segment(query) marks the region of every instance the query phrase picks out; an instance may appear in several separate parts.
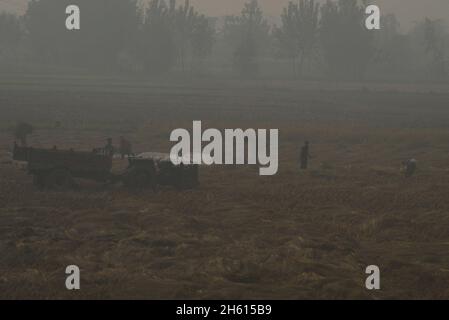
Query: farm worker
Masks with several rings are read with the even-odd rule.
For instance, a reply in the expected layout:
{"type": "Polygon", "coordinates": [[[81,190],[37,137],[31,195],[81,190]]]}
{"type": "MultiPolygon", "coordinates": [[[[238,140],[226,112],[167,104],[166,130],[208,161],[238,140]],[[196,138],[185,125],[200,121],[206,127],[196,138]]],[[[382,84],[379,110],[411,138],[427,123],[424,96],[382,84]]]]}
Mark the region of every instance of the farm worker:
{"type": "Polygon", "coordinates": [[[309,148],[309,143],[307,140],[304,145],[301,149],[300,156],[300,167],[302,170],[306,170],[308,167],[308,161],[310,157],[309,148]]]}
{"type": "Polygon", "coordinates": [[[413,176],[416,170],[417,166],[417,160],[415,159],[410,159],[404,162],[405,170],[405,175],[406,177],[410,177],[413,176]]]}
{"type": "Polygon", "coordinates": [[[121,135],[120,140],[119,151],[121,155],[121,158],[124,159],[125,157],[126,156],[130,157],[128,156],[132,155],[132,146],[131,142],[127,140],[122,136],[121,135]]]}
{"type": "Polygon", "coordinates": [[[109,138],[107,139],[107,143],[105,147],[104,146],[104,151],[105,155],[111,156],[111,158],[114,154],[114,150],[115,151],[113,146],[112,144],[112,140],[113,139],[109,138]]]}

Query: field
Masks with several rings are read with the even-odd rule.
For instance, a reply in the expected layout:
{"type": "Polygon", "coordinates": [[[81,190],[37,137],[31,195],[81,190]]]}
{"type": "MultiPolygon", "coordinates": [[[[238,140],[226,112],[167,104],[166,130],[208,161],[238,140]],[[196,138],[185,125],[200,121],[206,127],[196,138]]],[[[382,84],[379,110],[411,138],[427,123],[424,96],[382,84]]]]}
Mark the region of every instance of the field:
{"type": "MultiPolygon", "coordinates": [[[[111,79],[32,77],[0,78],[0,298],[47,298],[230,299],[401,299],[449,299],[449,90],[441,86],[406,85],[310,83],[279,81],[254,81],[206,80],[163,82],[111,79]],[[36,129],[29,142],[36,147],[58,147],[85,150],[104,145],[106,138],[124,135],[133,142],[135,150],[169,152],[169,132],[178,127],[190,129],[194,120],[202,120],[204,126],[216,128],[278,128],[280,132],[280,170],[275,177],[259,177],[257,167],[206,166],[200,170],[201,186],[196,190],[178,191],[166,187],[155,194],[151,191],[131,192],[119,186],[105,186],[81,180],[79,190],[63,192],[41,191],[33,186],[31,177],[10,161],[12,137],[9,129],[17,119],[34,123],[36,129]],[[72,263],[81,268],[81,291],[65,290],[65,267],[72,263]],[[365,290],[365,267],[375,264],[381,269],[381,291],[365,290]],[[298,170],[299,147],[307,138],[311,143],[311,169],[305,172],[298,170]],[[410,158],[418,159],[418,174],[406,179],[400,171],[401,162],[410,158]]],[[[115,159],[115,171],[126,165],[115,159]]]]}

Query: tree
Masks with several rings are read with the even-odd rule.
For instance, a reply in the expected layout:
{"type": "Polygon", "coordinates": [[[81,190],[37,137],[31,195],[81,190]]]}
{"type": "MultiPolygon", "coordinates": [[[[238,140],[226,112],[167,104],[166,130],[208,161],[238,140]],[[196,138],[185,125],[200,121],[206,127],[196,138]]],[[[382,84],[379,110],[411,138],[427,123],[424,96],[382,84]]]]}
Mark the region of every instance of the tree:
{"type": "MultiPolygon", "coordinates": [[[[213,39],[215,31],[207,18],[197,12],[193,6],[191,6],[189,0],[185,0],[184,5],[179,6],[175,11],[174,24],[174,35],[177,51],[178,63],[182,70],[185,71],[185,62],[188,56],[195,57],[201,60],[211,53],[213,43],[213,39]]],[[[175,0],[172,0],[173,6],[175,6],[175,0]]]]}
{"type": "Polygon", "coordinates": [[[212,49],[215,41],[215,29],[209,19],[203,15],[199,15],[194,23],[191,41],[192,49],[192,67],[200,70],[203,60],[212,53],[212,49]]]}
{"type": "Polygon", "coordinates": [[[396,41],[399,34],[399,22],[394,14],[389,14],[381,17],[381,27],[379,31],[375,35],[374,39],[376,50],[375,58],[376,62],[389,62],[393,57],[392,47],[396,41]]]}
{"type": "Polygon", "coordinates": [[[290,1],[288,6],[283,11],[281,17],[283,25],[275,30],[275,36],[281,49],[293,62],[293,68],[295,75],[302,75],[305,62],[310,61],[317,52],[319,24],[319,4],[315,3],[315,0],[301,0],[296,4],[290,1]]]}
{"type": "MultiPolygon", "coordinates": [[[[173,30],[175,41],[177,54],[178,64],[184,72],[185,68],[185,59],[189,52],[194,27],[198,14],[190,4],[189,0],[185,0],[184,5],[180,5],[178,8],[174,10],[173,25],[173,30]]],[[[176,0],[170,0],[174,8],[176,4],[176,0]]]]}
{"type": "Polygon", "coordinates": [[[24,35],[24,30],[20,18],[15,15],[6,13],[0,13],[0,60],[11,58],[16,56],[15,52],[20,42],[24,35]]]}
{"type": "Polygon", "coordinates": [[[153,74],[159,74],[167,71],[173,66],[176,56],[176,51],[174,37],[172,30],[172,19],[174,12],[174,1],[170,1],[171,6],[167,6],[164,0],[152,0],[145,11],[145,15],[142,30],[139,51],[145,70],[146,71],[153,74]]]}
{"type": "Polygon", "coordinates": [[[269,35],[270,27],[263,17],[263,13],[256,0],[252,0],[245,4],[240,17],[233,16],[225,17],[224,36],[233,49],[233,55],[234,67],[239,71],[241,75],[248,76],[254,76],[259,72],[258,59],[262,54],[264,45],[269,44],[269,35]]]}
{"type": "Polygon", "coordinates": [[[408,35],[410,41],[413,58],[413,64],[417,77],[435,81],[442,81],[446,80],[449,72],[448,58],[447,55],[449,51],[449,36],[442,21],[440,20],[432,20],[427,18],[418,22],[408,35]]]}
{"type": "Polygon", "coordinates": [[[404,73],[408,72],[412,63],[411,60],[412,60],[410,46],[410,40],[408,36],[400,33],[399,30],[400,25],[395,15],[393,14],[389,14],[381,17],[381,29],[375,32],[374,41],[375,52],[373,58],[373,60],[376,70],[389,74],[394,73],[397,75],[400,73],[404,73]]]}
{"type": "Polygon", "coordinates": [[[431,20],[426,18],[423,25],[424,29],[424,40],[425,50],[426,54],[430,56],[429,70],[432,75],[438,80],[442,80],[446,79],[448,71],[446,64],[446,57],[445,36],[443,27],[440,20],[431,20]]]}
{"type": "Polygon", "coordinates": [[[143,27],[143,59],[148,70],[155,73],[166,72],[176,64],[185,72],[186,61],[189,56],[202,60],[211,52],[213,41],[215,31],[206,17],[198,13],[193,6],[191,6],[189,0],[185,0],[184,4],[177,7],[176,0],[171,0],[167,3],[163,0],[152,0],[149,5],[146,11],[143,27]]]}
{"type": "Polygon", "coordinates": [[[118,53],[133,45],[140,21],[139,11],[135,0],[30,0],[25,17],[25,22],[36,57],[40,57],[45,62],[58,63],[66,65],[88,67],[103,70],[109,70],[116,66],[118,53]],[[81,30],[70,31],[65,28],[66,13],[65,8],[69,5],[78,5],[81,9],[81,30]]]}
{"type": "Polygon", "coordinates": [[[335,78],[350,79],[362,79],[373,53],[372,47],[373,33],[365,28],[365,2],[360,3],[356,0],[342,0],[334,1],[328,0],[321,8],[320,36],[323,54],[330,75],[335,78]]]}

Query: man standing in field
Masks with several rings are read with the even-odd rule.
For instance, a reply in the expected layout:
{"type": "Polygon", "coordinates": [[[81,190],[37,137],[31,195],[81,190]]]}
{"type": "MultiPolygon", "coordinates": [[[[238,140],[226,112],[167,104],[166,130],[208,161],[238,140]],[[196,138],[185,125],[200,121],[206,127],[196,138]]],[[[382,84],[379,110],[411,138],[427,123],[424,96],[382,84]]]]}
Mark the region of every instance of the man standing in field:
{"type": "Polygon", "coordinates": [[[300,167],[302,170],[306,170],[308,167],[308,161],[310,157],[309,148],[309,143],[307,140],[304,145],[301,149],[300,156],[300,167]]]}
{"type": "Polygon", "coordinates": [[[417,167],[417,160],[415,159],[410,159],[404,162],[404,167],[405,177],[410,177],[414,175],[416,171],[417,167]]]}

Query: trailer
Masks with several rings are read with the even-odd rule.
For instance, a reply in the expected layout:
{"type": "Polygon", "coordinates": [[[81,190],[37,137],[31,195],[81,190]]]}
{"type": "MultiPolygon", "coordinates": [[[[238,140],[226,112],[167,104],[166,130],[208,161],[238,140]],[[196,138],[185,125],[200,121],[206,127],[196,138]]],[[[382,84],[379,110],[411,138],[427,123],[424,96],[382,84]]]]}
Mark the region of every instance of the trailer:
{"type": "Polygon", "coordinates": [[[100,149],[95,149],[90,152],[69,150],[60,150],[55,147],[51,149],[44,149],[28,147],[20,147],[15,143],[13,153],[13,160],[27,162],[27,172],[34,177],[34,184],[40,188],[59,189],[69,189],[75,186],[74,178],[82,178],[104,183],[121,183],[126,187],[132,189],[145,189],[150,188],[156,191],[159,186],[170,186],[180,189],[196,188],[199,184],[197,165],[173,165],[168,155],[157,153],[145,153],[128,158],[128,166],[125,172],[118,174],[112,173],[112,165],[113,157],[100,149]]]}
{"type": "Polygon", "coordinates": [[[69,188],[74,186],[74,178],[82,178],[94,180],[100,182],[105,182],[111,179],[112,157],[98,152],[94,150],[90,152],[67,150],[60,150],[55,147],[51,149],[42,149],[30,147],[20,147],[15,143],[13,153],[13,160],[27,162],[27,172],[34,176],[34,184],[39,187],[46,187],[56,189],[69,188]]]}

